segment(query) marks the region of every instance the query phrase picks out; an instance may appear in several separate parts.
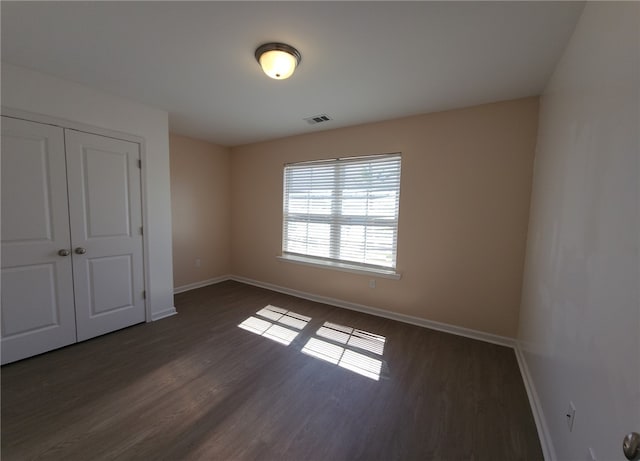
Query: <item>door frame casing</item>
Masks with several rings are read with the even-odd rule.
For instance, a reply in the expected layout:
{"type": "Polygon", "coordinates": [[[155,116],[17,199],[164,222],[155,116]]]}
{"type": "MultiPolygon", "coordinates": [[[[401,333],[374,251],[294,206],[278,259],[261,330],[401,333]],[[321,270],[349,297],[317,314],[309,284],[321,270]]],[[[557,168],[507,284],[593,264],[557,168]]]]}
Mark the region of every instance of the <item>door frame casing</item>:
{"type": "Polygon", "coordinates": [[[0,115],[11,118],[55,126],[64,129],[69,129],[77,131],[135,143],[139,145],[141,165],[141,171],[140,176],[142,220],[143,230],[142,240],[143,244],[143,282],[146,295],[144,299],[145,315],[145,322],[152,322],[152,318],[149,287],[149,258],[148,219],[148,215],[146,195],[146,174],[147,168],[145,139],[140,136],[114,130],[102,128],[95,126],[62,118],[1,106],[0,111],[0,115]]]}

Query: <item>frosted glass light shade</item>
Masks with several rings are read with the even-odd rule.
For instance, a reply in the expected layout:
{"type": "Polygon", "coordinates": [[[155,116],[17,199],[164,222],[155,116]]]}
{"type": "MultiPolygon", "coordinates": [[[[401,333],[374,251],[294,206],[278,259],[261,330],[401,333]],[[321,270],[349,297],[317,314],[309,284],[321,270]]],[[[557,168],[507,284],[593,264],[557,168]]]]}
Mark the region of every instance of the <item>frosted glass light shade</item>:
{"type": "Polygon", "coordinates": [[[293,74],[297,63],[295,57],[285,51],[274,50],[263,53],[260,59],[260,64],[265,74],[274,79],[285,79],[289,77],[293,74]]]}
{"type": "Polygon", "coordinates": [[[290,77],[295,70],[301,59],[300,53],[294,48],[286,44],[274,43],[261,45],[256,51],[255,56],[266,75],[274,79],[282,80],[290,77]]]}

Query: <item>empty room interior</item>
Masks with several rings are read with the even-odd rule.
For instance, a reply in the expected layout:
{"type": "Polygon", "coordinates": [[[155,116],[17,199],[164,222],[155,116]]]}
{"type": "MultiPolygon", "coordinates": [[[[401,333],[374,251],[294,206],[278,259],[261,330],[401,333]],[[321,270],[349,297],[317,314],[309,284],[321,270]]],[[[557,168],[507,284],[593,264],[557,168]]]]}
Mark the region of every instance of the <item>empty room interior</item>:
{"type": "Polygon", "coordinates": [[[216,2],[23,2],[1,1],[1,259],[1,455],[3,460],[481,460],[610,461],[640,458],[640,2],[404,2],[400,1],[216,2]]]}

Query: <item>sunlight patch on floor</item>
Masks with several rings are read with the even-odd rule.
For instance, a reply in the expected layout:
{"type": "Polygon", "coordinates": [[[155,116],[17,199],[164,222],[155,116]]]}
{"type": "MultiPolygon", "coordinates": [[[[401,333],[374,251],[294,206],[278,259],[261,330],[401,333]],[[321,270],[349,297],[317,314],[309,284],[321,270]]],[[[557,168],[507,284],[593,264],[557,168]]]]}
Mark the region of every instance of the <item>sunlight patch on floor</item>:
{"type": "Polygon", "coordinates": [[[316,333],[317,337],[311,337],[302,350],[303,353],[339,366],[374,380],[379,381],[383,362],[371,355],[382,355],[386,338],[383,336],[341,325],[326,322],[316,333]],[[357,348],[363,351],[353,350],[357,348]]]}
{"type": "Polygon", "coordinates": [[[386,337],[361,330],[328,322],[325,322],[323,326],[317,331],[317,335],[331,340],[340,343],[355,347],[379,355],[383,354],[386,337]]]}
{"type": "Polygon", "coordinates": [[[256,316],[251,316],[238,325],[242,329],[246,330],[285,345],[289,345],[296,338],[300,331],[307,325],[311,318],[276,306],[269,305],[256,312],[256,316]]]}

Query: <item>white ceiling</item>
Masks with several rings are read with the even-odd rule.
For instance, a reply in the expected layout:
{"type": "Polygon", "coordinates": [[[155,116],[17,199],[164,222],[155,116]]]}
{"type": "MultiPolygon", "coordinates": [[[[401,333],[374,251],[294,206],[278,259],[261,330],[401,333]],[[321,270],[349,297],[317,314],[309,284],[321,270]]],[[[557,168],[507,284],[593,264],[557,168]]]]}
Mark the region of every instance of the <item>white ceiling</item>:
{"type": "Polygon", "coordinates": [[[584,4],[578,2],[150,2],[1,2],[1,60],[51,74],[166,110],[170,115],[171,131],[225,145],[236,145],[308,132],[539,94],[567,43],[584,4]],[[274,81],[263,74],[253,56],[256,46],[269,41],[283,41],[297,47],[303,56],[301,65],[290,80],[274,81]],[[302,118],[326,112],[334,120],[319,125],[309,126],[302,118]]]}

